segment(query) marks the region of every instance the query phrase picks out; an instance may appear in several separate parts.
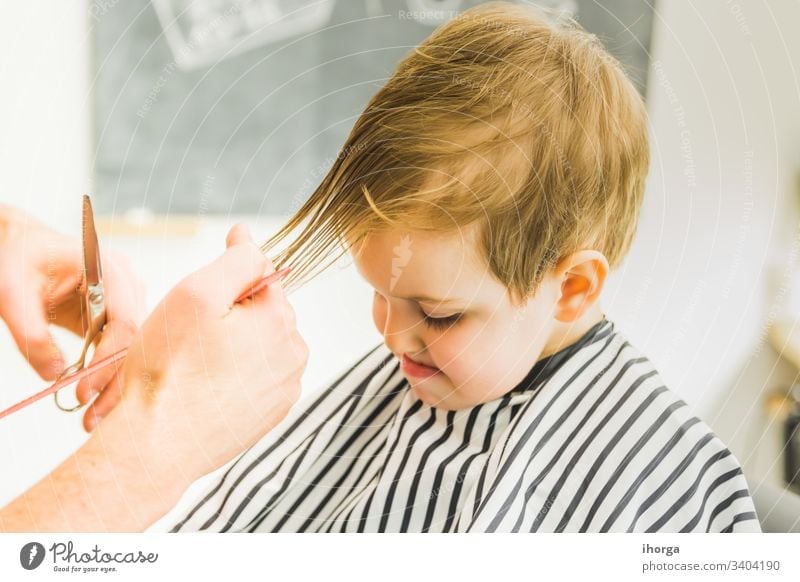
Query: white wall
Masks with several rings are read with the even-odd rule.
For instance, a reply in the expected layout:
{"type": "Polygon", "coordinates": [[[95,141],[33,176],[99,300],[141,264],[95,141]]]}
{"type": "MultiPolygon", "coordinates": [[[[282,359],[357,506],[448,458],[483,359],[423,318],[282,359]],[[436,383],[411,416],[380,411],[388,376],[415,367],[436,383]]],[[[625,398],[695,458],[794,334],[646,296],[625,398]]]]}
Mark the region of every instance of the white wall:
{"type": "MultiPolygon", "coordinates": [[[[80,196],[91,191],[90,98],[91,79],[89,68],[91,18],[72,4],[53,0],[43,3],[12,3],[5,7],[4,18],[0,20],[0,73],[4,90],[0,92],[0,202],[18,205],[56,229],[78,236],[80,232],[80,196]]],[[[291,297],[297,313],[298,326],[312,352],[302,386],[309,391],[324,385],[349,361],[381,341],[371,321],[370,312],[361,307],[372,295],[353,270],[333,269],[291,297]]],[[[0,422],[0,505],[6,503],[45,475],[88,437],[81,427],[81,411],[70,414],[59,411],[49,397],[0,422]]],[[[148,306],[153,307],[178,280],[222,252],[227,228],[238,220],[246,222],[259,243],[280,226],[276,220],[246,217],[198,219],[196,236],[169,235],[140,238],[128,236],[101,236],[101,248],[116,248],[129,256],[137,273],[146,281],[148,306]]],[[[0,327],[0,368],[3,372],[0,410],[45,387],[45,383],[29,369],[5,329],[0,327]]],[[[79,353],[80,343],[64,334],[57,335],[71,362],[79,353]]],[[[99,5],[113,11],[113,2],[99,5]]]]}
{"type": "MultiPolygon", "coordinates": [[[[40,2],[5,2],[0,20],[0,77],[3,89],[0,93],[0,201],[28,209],[37,217],[56,228],[77,234],[80,229],[80,196],[89,188],[89,43],[86,13],[71,2],[48,0],[40,2]]],[[[57,413],[51,399],[36,405],[35,409],[0,421],[0,500],[3,504],[66,456],[83,440],[77,417],[57,413]]],[[[28,369],[5,330],[0,333],[0,369],[3,373],[0,401],[2,408],[44,387],[43,381],[28,369]]]]}
{"type": "Polygon", "coordinates": [[[652,168],[637,240],[624,269],[615,275],[606,305],[635,344],[655,362],[668,386],[679,393],[722,436],[758,482],[765,473],[776,479],[779,468],[774,455],[778,448],[776,426],[767,423],[762,400],[770,389],[793,381],[796,370],[782,361],[766,342],[766,321],[784,308],[789,294],[779,290],[792,281],[783,277],[797,233],[798,174],[800,167],[800,45],[795,26],[800,22],[800,4],[786,0],[773,2],[716,0],[708,2],[658,2],[654,31],[648,101],[652,127],[652,168]]]}
{"type": "MultiPolygon", "coordinates": [[[[670,388],[678,392],[729,444],[757,482],[765,475],[776,481],[777,427],[768,425],[762,406],[763,392],[794,379],[795,373],[765,342],[765,321],[785,303],[777,296],[797,224],[796,186],[800,152],[800,93],[797,73],[800,39],[793,31],[800,19],[800,5],[789,0],[770,1],[658,2],[654,36],[649,100],[653,164],[636,245],[622,269],[611,276],[603,301],[606,312],[631,341],[653,360],[670,388]],[[777,284],[769,284],[769,273],[777,273],[777,284]]],[[[38,217],[63,231],[79,233],[79,195],[90,188],[88,30],[92,22],[70,3],[54,1],[9,4],[0,23],[0,76],[5,84],[0,99],[0,200],[27,207],[38,217]]],[[[304,389],[317,388],[357,354],[380,340],[362,304],[370,295],[351,270],[330,272],[293,298],[300,328],[312,350],[304,389]]],[[[85,439],[77,416],[59,412],[48,399],[0,423],[0,505],[38,479],[85,439]]],[[[125,250],[147,282],[151,306],[181,276],[222,250],[224,233],[231,220],[205,220],[196,238],[104,238],[100,244],[125,250]]],[[[4,373],[0,407],[28,395],[44,384],[26,368],[7,336],[0,334],[0,366],[4,373]]],[[[260,240],[278,225],[267,220],[247,219],[260,240]]]]}
{"type": "Polygon", "coordinates": [[[71,228],[80,217],[80,196],[89,188],[89,66],[90,44],[86,13],[73,3],[47,0],[40,2],[22,2],[6,3],[0,23],[0,71],[3,89],[0,96],[0,200],[34,211],[36,216],[58,227],[71,228]]]}

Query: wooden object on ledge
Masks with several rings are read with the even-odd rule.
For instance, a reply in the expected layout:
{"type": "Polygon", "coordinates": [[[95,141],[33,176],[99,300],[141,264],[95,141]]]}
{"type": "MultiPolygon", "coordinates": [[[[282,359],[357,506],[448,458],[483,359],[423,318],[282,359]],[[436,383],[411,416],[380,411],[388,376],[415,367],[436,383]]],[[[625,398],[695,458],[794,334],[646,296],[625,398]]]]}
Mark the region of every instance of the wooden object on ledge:
{"type": "Polygon", "coordinates": [[[138,237],[142,236],[149,237],[194,237],[199,233],[201,219],[192,215],[178,215],[138,217],[130,217],[124,214],[106,217],[97,217],[96,222],[98,232],[101,236],[118,237],[138,237]]]}
{"type": "Polygon", "coordinates": [[[774,322],[771,326],[769,332],[769,341],[771,345],[779,354],[783,358],[795,365],[795,367],[800,371],[800,320],[781,319],[774,322]]]}
{"type": "MultiPolygon", "coordinates": [[[[780,357],[791,363],[800,371],[800,320],[781,319],[776,321],[771,325],[768,336],[770,345],[777,351],[780,357]]],[[[792,386],[773,390],[767,395],[765,404],[771,417],[784,421],[797,404],[799,395],[797,389],[792,386]]]]}

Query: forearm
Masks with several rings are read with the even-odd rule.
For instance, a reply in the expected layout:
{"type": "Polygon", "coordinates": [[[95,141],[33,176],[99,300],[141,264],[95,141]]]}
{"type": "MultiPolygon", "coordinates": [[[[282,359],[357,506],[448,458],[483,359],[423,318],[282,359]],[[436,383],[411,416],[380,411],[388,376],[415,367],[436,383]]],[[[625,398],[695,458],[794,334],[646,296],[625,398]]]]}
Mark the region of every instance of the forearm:
{"type": "Polygon", "coordinates": [[[28,218],[24,211],[22,211],[17,207],[6,204],[0,202],[0,235],[3,235],[10,225],[14,223],[27,222],[28,218]]]}
{"type": "Polygon", "coordinates": [[[58,531],[71,532],[98,531],[142,531],[161,517],[175,505],[190,481],[157,468],[161,464],[153,462],[152,454],[144,452],[146,448],[139,448],[130,424],[115,410],[118,418],[109,418],[98,427],[87,442],[52,472],[0,511],[0,530],[8,532],[58,531]]]}
{"type": "Polygon", "coordinates": [[[16,212],[14,208],[0,202],[0,244],[5,243],[5,239],[8,229],[8,225],[11,218],[14,214],[16,212]]]}

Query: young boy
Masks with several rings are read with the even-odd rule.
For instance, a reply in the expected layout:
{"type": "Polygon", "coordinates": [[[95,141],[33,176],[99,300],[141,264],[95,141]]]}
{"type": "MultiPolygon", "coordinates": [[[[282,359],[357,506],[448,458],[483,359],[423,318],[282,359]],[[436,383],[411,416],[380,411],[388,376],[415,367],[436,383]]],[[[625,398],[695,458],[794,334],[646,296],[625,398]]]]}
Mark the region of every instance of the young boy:
{"type": "Polygon", "coordinates": [[[725,445],[664,386],[651,362],[629,343],[605,315],[598,301],[609,269],[619,267],[634,238],[649,160],[646,115],[641,98],[619,67],[594,38],[574,26],[555,26],[528,7],[492,2],[467,11],[440,28],[404,60],[360,116],[332,169],[305,205],[264,247],[268,251],[302,224],[303,230],[274,263],[294,266],[290,282],[310,273],[335,248],[351,253],[361,275],[374,287],[373,317],[384,341],[359,359],[329,387],[301,402],[275,430],[243,454],[171,531],[760,531],[741,467],[725,445]]]}

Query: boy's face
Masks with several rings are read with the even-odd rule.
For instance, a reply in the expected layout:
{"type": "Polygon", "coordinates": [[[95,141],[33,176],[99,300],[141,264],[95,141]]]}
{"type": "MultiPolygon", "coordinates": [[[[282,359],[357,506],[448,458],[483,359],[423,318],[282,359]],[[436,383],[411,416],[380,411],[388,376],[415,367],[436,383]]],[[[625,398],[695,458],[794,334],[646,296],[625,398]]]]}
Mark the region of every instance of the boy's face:
{"type": "Polygon", "coordinates": [[[403,373],[420,399],[430,405],[450,410],[461,409],[498,398],[512,389],[523,379],[543,353],[551,335],[559,286],[548,278],[533,298],[520,308],[513,304],[505,286],[498,282],[476,256],[476,243],[469,230],[453,235],[414,231],[406,232],[388,231],[371,235],[357,247],[351,249],[357,269],[365,280],[374,288],[373,319],[387,346],[401,361],[403,373]]]}

